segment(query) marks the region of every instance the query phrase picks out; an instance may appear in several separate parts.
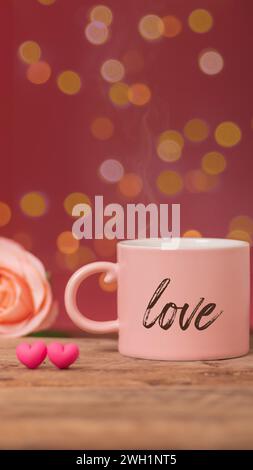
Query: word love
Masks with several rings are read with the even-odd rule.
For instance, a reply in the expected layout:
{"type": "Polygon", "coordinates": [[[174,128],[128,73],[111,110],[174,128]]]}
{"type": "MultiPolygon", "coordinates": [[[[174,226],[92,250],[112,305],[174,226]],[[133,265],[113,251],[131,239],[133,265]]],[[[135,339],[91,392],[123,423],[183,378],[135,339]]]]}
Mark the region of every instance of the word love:
{"type": "Polygon", "coordinates": [[[178,311],[180,312],[179,317],[179,325],[182,330],[187,330],[195,316],[194,324],[197,330],[204,330],[211,326],[224,311],[214,314],[210,319],[210,316],[214,311],[216,307],[216,303],[209,303],[203,306],[205,298],[201,296],[200,300],[189,315],[189,305],[187,302],[182,306],[178,306],[173,302],[166,303],[159,314],[153,313],[153,309],[170,283],[170,279],[164,279],[158,286],[149,302],[143,318],[143,326],[146,328],[152,328],[157,322],[162,329],[167,330],[172,326],[176,317],[178,311]],[[205,318],[209,316],[209,320],[205,318]]]}

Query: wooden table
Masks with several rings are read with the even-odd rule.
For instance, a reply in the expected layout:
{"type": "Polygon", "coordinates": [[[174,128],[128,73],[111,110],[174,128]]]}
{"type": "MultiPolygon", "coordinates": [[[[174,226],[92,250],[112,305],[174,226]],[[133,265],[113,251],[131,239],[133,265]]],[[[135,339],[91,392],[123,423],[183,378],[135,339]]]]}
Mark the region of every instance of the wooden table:
{"type": "Polygon", "coordinates": [[[17,362],[15,355],[16,340],[1,339],[0,344],[0,448],[9,449],[133,449],[183,449],[206,448],[225,449],[253,449],[253,354],[234,360],[171,363],[132,359],[120,356],[117,351],[117,338],[92,338],[88,337],[76,340],[80,347],[81,355],[77,363],[68,370],[57,370],[47,361],[38,370],[28,370],[17,362]]]}

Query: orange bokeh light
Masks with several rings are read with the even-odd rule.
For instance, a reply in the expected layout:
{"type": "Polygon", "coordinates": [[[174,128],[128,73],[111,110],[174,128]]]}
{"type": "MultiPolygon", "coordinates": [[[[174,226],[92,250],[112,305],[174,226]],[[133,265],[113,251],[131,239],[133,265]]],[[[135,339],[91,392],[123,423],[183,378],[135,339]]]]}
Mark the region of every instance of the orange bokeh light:
{"type": "Polygon", "coordinates": [[[139,195],[142,190],[143,186],[143,183],[141,177],[134,173],[126,173],[118,183],[118,187],[121,194],[126,197],[129,198],[133,198],[139,195]]]}
{"type": "Polygon", "coordinates": [[[11,218],[11,210],[9,206],[4,202],[0,202],[0,227],[2,227],[6,225],[10,222],[11,218]]]}
{"type": "Polygon", "coordinates": [[[51,75],[51,69],[50,65],[46,62],[42,61],[34,63],[33,63],[28,67],[26,75],[27,75],[27,79],[32,83],[38,85],[46,83],[49,79],[51,75]]]}
{"type": "Polygon", "coordinates": [[[202,236],[201,232],[198,232],[200,231],[193,229],[189,229],[191,230],[188,230],[183,233],[183,237],[190,238],[201,238],[202,236]]]}
{"type": "Polygon", "coordinates": [[[111,283],[105,282],[105,278],[106,274],[104,273],[102,273],[99,277],[99,285],[103,291],[111,293],[111,292],[115,292],[117,289],[117,282],[115,281],[109,282],[111,283]]]}
{"type": "Polygon", "coordinates": [[[204,173],[201,169],[195,169],[197,170],[192,170],[188,172],[185,176],[185,185],[187,189],[191,192],[207,192],[212,190],[216,188],[219,180],[217,175],[212,175],[204,173]]]}
{"type": "Polygon", "coordinates": [[[72,232],[68,231],[63,231],[65,232],[60,233],[57,238],[57,244],[58,250],[62,253],[67,254],[71,254],[77,251],[79,247],[79,241],[74,238],[72,232]]]}
{"type": "Polygon", "coordinates": [[[101,140],[107,140],[111,138],[114,132],[114,125],[110,119],[106,117],[98,117],[92,122],[91,126],[91,130],[92,134],[96,139],[101,140]]]}
{"type": "Polygon", "coordinates": [[[163,36],[170,38],[175,37],[182,31],[182,24],[180,20],[177,17],[170,15],[167,16],[162,18],[162,19],[164,26],[163,36]]]}
{"type": "Polygon", "coordinates": [[[142,106],[148,103],[151,97],[151,92],[149,88],[146,84],[140,83],[136,83],[129,87],[128,94],[129,101],[133,104],[137,106],[142,106]]]}

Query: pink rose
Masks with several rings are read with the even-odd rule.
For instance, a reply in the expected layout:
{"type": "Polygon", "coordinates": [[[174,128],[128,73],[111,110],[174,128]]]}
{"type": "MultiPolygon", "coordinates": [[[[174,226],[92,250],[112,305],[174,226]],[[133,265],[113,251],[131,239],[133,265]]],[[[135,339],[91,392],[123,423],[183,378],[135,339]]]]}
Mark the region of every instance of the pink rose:
{"type": "Polygon", "coordinates": [[[49,327],[56,317],[57,311],[52,302],[52,293],[43,264],[33,255],[17,243],[8,239],[0,237],[0,336],[13,337],[17,337],[25,335],[38,330],[44,329],[49,327]]]}

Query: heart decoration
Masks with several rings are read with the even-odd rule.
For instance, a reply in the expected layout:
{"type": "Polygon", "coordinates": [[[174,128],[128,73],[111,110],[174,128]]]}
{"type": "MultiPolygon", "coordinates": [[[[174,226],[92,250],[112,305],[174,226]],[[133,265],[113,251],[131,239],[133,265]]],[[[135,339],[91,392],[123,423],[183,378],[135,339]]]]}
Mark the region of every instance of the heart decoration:
{"type": "Polygon", "coordinates": [[[36,341],[35,343],[31,344],[25,343],[21,343],[17,346],[16,351],[16,355],[18,359],[22,364],[31,369],[35,369],[36,368],[43,362],[46,357],[47,353],[47,348],[44,342],[42,341],[36,341]]]}
{"type": "Polygon", "coordinates": [[[79,349],[77,345],[73,343],[64,344],[60,344],[60,343],[55,342],[48,345],[48,356],[50,360],[54,365],[60,369],[65,369],[67,368],[76,361],[79,356],[79,349]]]}

